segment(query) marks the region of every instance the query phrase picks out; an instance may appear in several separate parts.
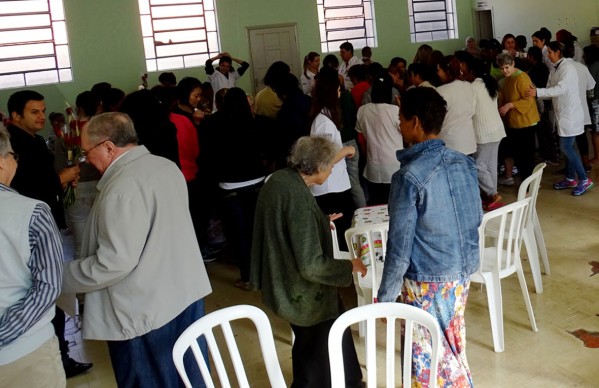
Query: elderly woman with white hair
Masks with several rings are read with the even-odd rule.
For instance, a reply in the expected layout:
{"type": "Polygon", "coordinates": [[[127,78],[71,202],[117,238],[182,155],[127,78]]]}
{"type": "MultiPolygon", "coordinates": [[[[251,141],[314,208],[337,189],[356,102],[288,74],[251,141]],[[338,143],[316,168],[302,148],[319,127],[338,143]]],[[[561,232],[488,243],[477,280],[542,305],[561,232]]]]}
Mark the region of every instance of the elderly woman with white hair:
{"type": "MultiPolygon", "coordinates": [[[[329,176],[335,162],[346,156],[347,150],[321,136],[301,137],[293,147],[289,160],[289,167],[275,172],[262,188],[257,203],[254,228],[250,279],[253,285],[262,290],[262,301],[280,317],[289,322],[295,335],[292,351],[293,375],[293,387],[330,387],[330,376],[327,343],[329,331],[334,321],[344,310],[336,288],[349,286],[352,281],[352,272],[360,272],[364,277],[366,268],[360,259],[334,260],[329,216],[323,213],[311,193],[309,186],[323,183],[329,176]]],[[[343,342],[346,387],[362,387],[362,376],[350,331],[345,331],[343,342]]]]}
{"type": "Polygon", "coordinates": [[[465,48],[463,50],[469,53],[475,57],[478,58],[480,57],[480,49],[477,45],[477,44],[476,40],[471,36],[467,36],[465,40],[465,44],[466,44],[465,48]]]}

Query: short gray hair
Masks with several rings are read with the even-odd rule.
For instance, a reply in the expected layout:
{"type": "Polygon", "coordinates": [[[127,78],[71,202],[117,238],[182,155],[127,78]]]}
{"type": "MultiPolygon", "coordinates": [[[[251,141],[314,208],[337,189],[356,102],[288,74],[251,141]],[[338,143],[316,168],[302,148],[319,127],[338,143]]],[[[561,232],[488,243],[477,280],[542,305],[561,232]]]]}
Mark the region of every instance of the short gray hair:
{"type": "Polygon", "coordinates": [[[10,135],[7,129],[0,125],[0,156],[6,156],[12,149],[10,141],[10,135]]]}
{"type": "Polygon", "coordinates": [[[288,159],[288,165],[293,169],[305,175],[314,175],[332,165],[339,148],[336,144],[324,137],[320,136],[305,136],[298,139],[292,148],[291,153],[288,159]]]}
{"type": "Polygon", "coordinates": [[[137,144],[138,140],[137,134],[135,130],[133,122],[127,114],[118,112],[108,112],[93,117],[87,125],[87,133],[89,138],[92,143],[100,142],[108,139],[118,147],[124,147],[133,144],[137,144]]]}
{"type": "Polygon", "coordinates": [[[502,67],[508,65],[513,65],[514,63],[514,59],[510,54],[506,53],[501,53],[497,55],[496,60],[498,67],[502,67]]]}

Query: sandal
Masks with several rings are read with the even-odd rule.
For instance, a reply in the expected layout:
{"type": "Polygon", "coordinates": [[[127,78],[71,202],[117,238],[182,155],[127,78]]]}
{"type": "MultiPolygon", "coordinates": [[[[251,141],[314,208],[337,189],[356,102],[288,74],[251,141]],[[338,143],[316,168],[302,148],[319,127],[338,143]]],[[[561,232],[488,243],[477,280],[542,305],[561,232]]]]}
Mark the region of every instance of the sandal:
{"type": "Polygon", "coordinates": [[[239,288],[245,291],[250,291],[253,289],[251,283],[249,282],[245,282],[241,279],[239,279],[234,282],[234,287],[239,288]]]}

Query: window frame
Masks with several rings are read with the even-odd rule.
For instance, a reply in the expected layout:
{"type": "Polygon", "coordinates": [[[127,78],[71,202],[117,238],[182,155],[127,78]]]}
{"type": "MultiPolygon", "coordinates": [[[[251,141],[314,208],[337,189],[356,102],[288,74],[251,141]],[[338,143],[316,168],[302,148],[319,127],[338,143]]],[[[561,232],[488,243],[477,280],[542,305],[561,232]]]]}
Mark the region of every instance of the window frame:
{"type": "Polygon", "coordinates": [[[321,46],[321,52],[325,53],[338,51],[341,44],[347,41],[353,44],[354,49],[359,49],[365,46],[373,47],[377,47],[377,36],[374,5],[374,0],[316,0],[321,46]],[[353,20],[353,26],[341,26],[344,24],[350,24],[353,20]],[[359,8],[363,9],[359,14],[359,8]],[[361,23],[358,21],[362,19],[361,23]]]}
{"type": "Polygon", "coordinates": [[[420,43],[444,40],[458,39],[457,7],[456,0],[407,0],[408,8],[408,17],[410,29],[410,38],[412,43],[420,43]],[[425,5],[437,5],[436,9],[422,10],[418,10],[418,5],[425,5]],[[418,29],[418,25],[423,25],[429,24],[429,28],[418,29]],[[439,28],[439,24],[445,24],[445,28],[439,28]],[[443,18],[434,15],[443,13],[443,18]]]}
{"type": "Polygon", "coordinates": [[[158,72],[170,70],[190,68],[203,66],[208,59],[218,54],[221,46],[216,5],[216,0],[138,0],[141,28],[142,41],[144,48],[144,58],[147,72],[158,72]],[[166,27],[172,20],[178,20],[180,24],[174,27],[166,27]],[[185,8],[193,12],[182,13],[185,8]],[[164,38],[169,40],[164,44],[164,38]],[[200,12],[193,11],[199,8],[200,12]],[[194,36],[195,32],[200,36],[194,36]]]}
{"type": "Polygon", "coordinates": [[[64,7],[64,0],[48,0],[35,2],[25,1],[4,2],[0,7],[0,90],[16,88],[24,88],[40,85],[73,82],[73,75],[68,36],[67,23],[64,7]]]}

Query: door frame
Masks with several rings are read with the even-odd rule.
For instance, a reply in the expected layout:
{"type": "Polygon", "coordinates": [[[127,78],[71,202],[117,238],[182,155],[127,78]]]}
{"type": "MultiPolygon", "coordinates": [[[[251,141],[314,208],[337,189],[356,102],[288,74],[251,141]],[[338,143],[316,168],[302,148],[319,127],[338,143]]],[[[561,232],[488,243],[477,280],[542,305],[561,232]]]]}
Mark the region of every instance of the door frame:
{"type": "MultiPolygon", "coordinates": [[[[251,43],[251,32],[257,30],[263,30],[277,28],[292,28],[295,38],[295,51],[296,49],[298,63],[296,64],[300,70],[304,67],[301,58],[304,58],[300,54],[298,36],[298,32],[297,23],[285,23],[273,24],[254,26],[250,26],[246,27],[246,37],[249,50],[250,57],[251,63],[253,63],[253,59],[251,43]]],[[[255,83],[255,77],[251,76],[251,83],[252,93],[254,96],[257,92],[257,86],[255,83]]]]}

